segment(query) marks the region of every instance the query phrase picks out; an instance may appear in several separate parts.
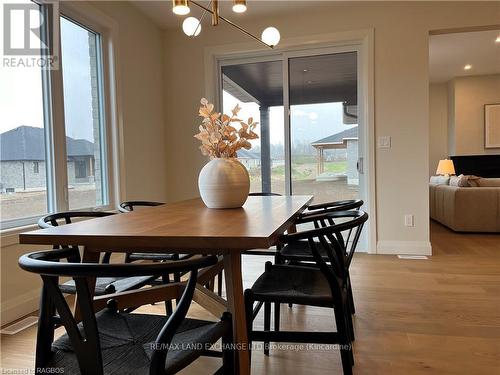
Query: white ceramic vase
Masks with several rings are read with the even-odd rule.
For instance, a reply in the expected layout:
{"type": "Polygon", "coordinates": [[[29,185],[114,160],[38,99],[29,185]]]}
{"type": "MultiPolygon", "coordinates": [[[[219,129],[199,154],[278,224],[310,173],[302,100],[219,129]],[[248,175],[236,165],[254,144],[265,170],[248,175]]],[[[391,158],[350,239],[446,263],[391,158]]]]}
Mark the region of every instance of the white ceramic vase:
{"type": "Polygon", "coordinates": [[[250,182],[248,171],[236,158],[216,158],[207,163],[200,172],[198,182],[200,194],[203,201],[208,208],[237,208],[242,206],[245,202],[249,194],[250,182]]]}

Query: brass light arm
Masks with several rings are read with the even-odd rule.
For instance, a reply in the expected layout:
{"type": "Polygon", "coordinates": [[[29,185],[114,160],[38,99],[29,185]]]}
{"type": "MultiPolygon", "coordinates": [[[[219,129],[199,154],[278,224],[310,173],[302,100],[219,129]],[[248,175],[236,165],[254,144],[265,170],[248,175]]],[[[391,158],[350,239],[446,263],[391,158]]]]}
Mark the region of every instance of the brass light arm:
{"type": "MultiPolygon", "coordinates": [[[[234,27],[267,47],[273,49],[273,46],[269,45],[254,35],[243,28],[239,26],[233,22],[219,14],[218,15],[218,11],[216,12],[217,18],[219,18],[228,24],[234,27]]],[[[202,5],[195,1],[191,0],[188,2],[192,3],[202,9],[212,14],[212,22],[214,19],[214,11],[202,5]]],[[[216,1],[212,1],[211,3],[213,9],[214,2],[216,1]]]]}
{"type": "Polygon", "coordinates": [[[219,11],[218,0],[213,0],[211,1],[212,19],[212,26],[217,26],[219,23],[219,11]]]}
{"type": "MultiPolygon", "coordinates": [[[[194,37],[194,34],[196,34],[196,31],[201,27],[201,23],[202,23],[208,11],[209,10],[204,10],[196,28],[192,36],[194,37]]],[[[213,1],[210,1],[209,6],[211,6],[212,2],[213,1]]]]}

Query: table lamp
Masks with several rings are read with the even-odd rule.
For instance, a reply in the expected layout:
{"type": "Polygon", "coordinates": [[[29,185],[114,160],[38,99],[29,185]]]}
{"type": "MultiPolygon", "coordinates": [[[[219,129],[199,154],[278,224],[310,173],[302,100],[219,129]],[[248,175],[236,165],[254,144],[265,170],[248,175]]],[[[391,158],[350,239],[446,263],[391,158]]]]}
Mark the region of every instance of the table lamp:
{"type": "Polygon", "coordinates": [[[452,160],[448,159],[444,159],[439,161],[436,173],[438,175],[443,175],[447,177],[448,177],[455,174],[455,170],[454,165],[452,160]]]}

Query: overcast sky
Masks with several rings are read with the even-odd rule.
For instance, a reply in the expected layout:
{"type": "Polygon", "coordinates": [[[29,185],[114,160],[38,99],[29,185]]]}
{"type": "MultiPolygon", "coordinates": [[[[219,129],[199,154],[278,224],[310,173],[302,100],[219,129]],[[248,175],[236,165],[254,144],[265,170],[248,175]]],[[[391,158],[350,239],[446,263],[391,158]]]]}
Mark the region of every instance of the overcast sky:
{"type": "MultiPolygon", "coordinates": [[[[296,105],[291,107],[291,133],[292,141],[302,141],[313,142],[320,139],[340,132],[351,128],[356,125],[343,125],[342,103],[322,103],[318,104],[296,105]]],[[[224,113],[229,114],[231,109],[238,103],[242,108],[239,117],[245,121],[251,116],[257,121],[260,121],[259,106],[255,103],[243,103],[229,93],[224,90],[223,99],[224,113]]],[[[283,107],[270,107],[270,136],[271,144],[284,144],[284,122],[283,107]]],[[[258,140],[254,140],[255,145],[261,142],[258,140]]],[[[260,126],[256,130],[260,135],[260,126]]]]}
{"type": "MultiPolygon", "coordinates": [[[[88,32],[82,28],[64,19],[61,22],[62,35],[63,73],[65,104],[66,135],[76,139],[85,139],[93,142],[93,134],[88,47],[88,32]]],[[[26,67],[8,68],[0,67],[0,132],[4,132],[22,125],[37,127],[43,127],[42,81],[40,68],[26,67]]],[[[13,43],[18,42],[22,35],[22,18],[14,16],[12,19],[16,32],[12,37],[13,43]]],[[[36,38],[31,41],[36,44],[36,38]]]]}

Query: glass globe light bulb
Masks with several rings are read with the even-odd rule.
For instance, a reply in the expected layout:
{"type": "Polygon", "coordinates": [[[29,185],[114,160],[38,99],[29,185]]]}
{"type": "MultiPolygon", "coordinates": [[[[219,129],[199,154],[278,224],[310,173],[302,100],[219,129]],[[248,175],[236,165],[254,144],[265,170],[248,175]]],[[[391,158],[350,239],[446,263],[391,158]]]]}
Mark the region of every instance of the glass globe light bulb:
{"type": "Polygon", "coordinates": [[[262,32],[261,37],[262,41],[270,46],[275,46],[279,43],[280,39],[280,34],[278,30],[274,27],[268,27],[262,32]]]}
{"type": "Polygon", "coordinates": [[[183,21],[182,28],[184,32],[186,35],[194,37],[199,35],[201,31],[201,26],[198,19],[194,17],[188,17],[183,21]]]}

